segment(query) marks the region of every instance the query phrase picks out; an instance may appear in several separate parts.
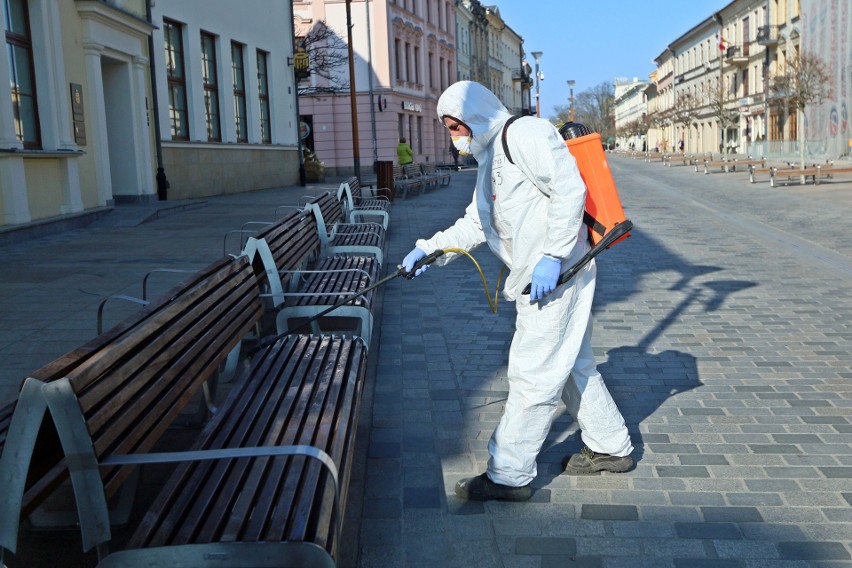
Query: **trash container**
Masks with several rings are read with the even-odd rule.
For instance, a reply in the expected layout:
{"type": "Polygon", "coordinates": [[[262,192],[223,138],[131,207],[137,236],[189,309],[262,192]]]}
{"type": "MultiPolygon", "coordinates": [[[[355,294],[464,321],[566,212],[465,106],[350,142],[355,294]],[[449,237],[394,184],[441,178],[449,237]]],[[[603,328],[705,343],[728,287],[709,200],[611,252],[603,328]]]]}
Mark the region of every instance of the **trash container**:
{"type": "Polygon", "coordinates": [[[376,161],[377,171],[377,184],[376,186],[379,194],[387,196],[392,202],[394,199],[393,161],[376,161]]]}

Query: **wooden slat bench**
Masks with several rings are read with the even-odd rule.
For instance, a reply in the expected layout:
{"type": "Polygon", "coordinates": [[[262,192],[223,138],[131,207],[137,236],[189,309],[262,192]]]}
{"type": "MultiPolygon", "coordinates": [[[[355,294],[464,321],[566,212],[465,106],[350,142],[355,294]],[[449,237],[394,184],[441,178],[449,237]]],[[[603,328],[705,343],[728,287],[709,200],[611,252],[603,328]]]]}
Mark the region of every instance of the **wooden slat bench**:
{"type": "Polygon", "coordinates": [[[726,159],[714,160],[705,159],[695,162],[695,172],[700,172],[699,165],[703,165],[703,170],[705,174],[709,174],[711,168],[721,168],[721,171],[726,172],[731,171],[735,164],[734,160],[724,160],[726,159]]]}
{"type": "Polygon", "coordinates": [[[437,185],[442,186],[449,185],[451,178],[451,174],[449,170],[444,168],[439,168],[433,163],[420,163],[421,170],[425,176],[436,180],[437,185]]]}
{"type": "Polygon", "coordinates": [[[257,324],[264,313],[257,278],[246,256],[218,260],[186,281],[173,296],[166,295],[118,325],[32,374],[23,383],[0,459],[0,547],[15,552],[19,523],[52,494],[53,490],[69,477],[74,491],[85,550],[104,544],[110,537],[107,502],[122,486],[133,468],[100,465],[112,455],[146,453],[154,446],[186,405],[215,373],[228,355],[257,324]]]}
{"type": "Polygon", "coordinates": [[[437,188],[438,182],[437,178],[431,178],[425,175],[419,163],[413,163],[403,166],[403,170],[406,177],[411,180],[419,180],[422,185],[422,190],[424,194],[429,189],[433,189],[437,188]]]}
{"type": "Polygon", "coordinates": [[[393,168],[393,173],[395,196],[404,199],[407,197],[410,191],[423,191],[423,179],[412,179],[407,176],[404,169],[404,166],[394,165],[393,168]]]}
{"type": "Polygon", "coordinates": [[[777,187],[779,178],[785,178],[788,182],[796,178],[798,183],[802,184],[806,183],[809,177],[815,184],[819,176],[826,171],[831,171],[831,168],[823,165],[816,165],[814,166],[807,166],[804,170],[796,166],[790,167],[772,167],[769,172],[770,180],[770,187],[777,187]]]}
{"type": "Polygon", "coordinates": [[[380,195],[369,197],[364,196],[362,186],[358,178],[353,176],[343,181],[338,188],[337,197],[344,205],[344,214],[349,223],[354,223],[371,219],[378,219],[385,230],[389,227],[390,200],[385,196],[380,195]]]}
{"type": "MultiPolygon", "coordinates": [[[[378,279],[381,268],[377,258],[370,256],[336,255],[321,258],[321,244],[313,216],[305,212],[300,216],[291,216],[259,233],[248,241],[245,253],[252,259],[256,274],[263,274],[263,287],[268,289],[276,319],[277,334],[286,332],[295,326],[296,319],[314,316],[339,301],[371,285],[378,279]]],[[[374,292],[370,292],[329,314],[325,320],[337,319],[335,330],[342,328],[341,318],[355,319],[357,323],[354,333],[362,338],[368,346],[372,332],[374,292]]],[[[311,329],[317,334],[321,333],[321,321],[314,321],[311,329]]]]}
{"type": "Polygon", "coordinates": [[[683,154],[665,154],[662,159],[664,165],[671,167],[674,163],[682,165],[695,165],[697,157],[693,154],[687,155],[683,154]]]}
{"type": "Polygon", "coordinates": [[[227,566],[232,567],[311,566],[332,567],[340,546],[341,518],[345,508],[366,365],[366,349],[358,338],[288,336],[260,352],[190,452],[149,456],[157,461],[182,461],[128,543],[128,549],[108,556],[101,564],[104,568],[150,566],[227,566]]]}
{"type": "Polygon", "coordinates": [[[322,245],[321,256],[329,256],[340,253],[347,254],[367,254],[375,256],[381,265],[383,259],[385,240],[385,230],[381,224],[372,222],[356,223],[346,223],[343,214],[342,204],[333,193],[327,192],[307,203],[306,211],[310,212],[316,220],[317,231],[322,245]]]}
{"type": "Polygon", "coordinates": [[[749,168],[749,183],[756,183],[758,176],[766,175],[770,174],[773,168],[771,167],[765,167],[759,168],[752,164],[749,168]]]}
{"type": "Polygon", "coordinates": [[[852,173],[852,165],[846,166],[839,166],[836,164],[817,165],[817,173],[815,179],[815,184],[819,185],[822,179],[833,179],[835,175],[849,174],[852,173]]]}
{"type": "MultiPolygon", "coordinates": [[[[709,174],[711,168],[720,168],[724,172],[731,172],[742,171],[747,168],[750,172],[754,169],[760,169],[765,167],[766,163],[766,158],[756,159],[749,157],[747,158],[739,158],[716,160],[710,160],[706,159],[703,161],[705,174],[709,174]]],[[[696,162],[696,172],[698,172],[698,165],[696,162]]]]}

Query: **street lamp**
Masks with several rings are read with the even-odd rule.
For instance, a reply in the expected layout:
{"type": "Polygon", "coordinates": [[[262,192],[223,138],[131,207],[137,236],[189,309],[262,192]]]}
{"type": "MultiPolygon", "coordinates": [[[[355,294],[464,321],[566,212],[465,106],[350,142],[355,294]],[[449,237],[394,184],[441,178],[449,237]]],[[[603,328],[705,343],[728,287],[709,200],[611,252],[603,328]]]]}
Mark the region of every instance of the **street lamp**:
{"type": "Polygon", "coordinates": [[[569,117],[571,122],[574,122],[574,105],[573,88],[575,84],[575,80],[568,80],[567,83],[569,87],[569,117]]]}
{"type": "Polygon", "coordinates": [[[535,51],[531,53],[535,60],[535,68],[536,90],[536,116],[540,118],[540,104],[539,85],[539,81],[541,77],[539,70],[539,63],[542,56],[543,52],[539,51],[535,51]]]}

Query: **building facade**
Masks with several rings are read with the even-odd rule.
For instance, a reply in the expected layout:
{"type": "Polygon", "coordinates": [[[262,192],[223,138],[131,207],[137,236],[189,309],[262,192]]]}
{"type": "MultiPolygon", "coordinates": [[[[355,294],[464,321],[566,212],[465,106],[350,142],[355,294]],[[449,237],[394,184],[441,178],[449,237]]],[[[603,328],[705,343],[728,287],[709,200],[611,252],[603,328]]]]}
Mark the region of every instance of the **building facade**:
{"type": "MultiPolygon", "coordinates": [[[[852,100],[852,10],[850,3],[837,0],[734,0],[674,40],[655,60],[656,68],[652,76],[654,87],[649,93],[647,104],[649,146],[666,151],[680,148],[680,141],[689,152],[734,152],[746,155],[798,159],[800,127],[806,156],[815,159],[832,159],[849,154],[852,135],[848,115],[852,100]],[[792,60],[805,51],[824,61],[829,76],[828,95],[824,101],[808,106],[802,116],[789,108],[782,95],[772,89],[774,78],[782,74],[792,60]]],[[[618,112],[623,114],[628,111],[621,107],[618,112]]]]}
{"type": "Polygon", "coordinates": [[[511,113],[518,115],[529,113],[529,74],[524,75],[524,61],[523,38],[518,34],[505,22],[500,14],[498,6],[488,6],[485,11],[488,22],[488,43],[489,81],[485,83],[498,97],[511,113]]]}
{"type": "Polygon", "coordinates": [[[291,184],[298,180],[298,162],[294,81],[286,61],[292,54],[290,2],[276,3],[272,10],[267,2],[254,0],[237,5],[226,0],[178,0],[154,3],[149,0],[2,0],[0,12],[5,23],[6,57],[0,58],[0,80],[11,88],[0,100],[0,230],[21,234],[84,224],[118,204],[163,199],[182,199],[291,184]]]}
{"type": "Polygon", "coordinates": [[[650,83],[635,77],[631,79],[624,77],[615,77],[614,82],[614,107],[616,138],[616,142],[621,149],[629,149],[642,150],[643,146],[647,147],[646,130],[646,121],[648,108],[647,95],[646,91],[650,83]]]}
{"type": "MultiPolygon", "coordinates": [[[[340,67],[325,73],[317,69],[300,84],[300,112],[305,145],[315,153],[328,175],[351,175],[355,171],[353,127],[356,123],[360,172],[370,171],[377,161],[397,161],[396,148],[399,138],[405,138],[413,149],[415,162],[450,162],[449,137],[437,117],[437,99],[449,85],[459,80],[477,81],[490,88],[513,114],[529,113],[529,67],[524,60],[523,39],[501,18],[498,7],[484,5],[478,0],[352,0],[350,7],[356,111],[353,121],[347,68],[340,67]]],[[[337,35],[335,43],[348,45],[346,4],[338,0],[295,0],[294,21],[297,38],[309,37],[318,26],[325,26],[337,35]]]]}
{"type": "MultiPolygon", "coordinates": [[[[437,100],[443,90],[457,80],[456,59],[456,5],[449,0],[388,0],[376,1],[352,0],[350,8],[354,76],[355,84],[360,172],[370,172],[376,161],[397,161],[396,148],[400,138],[404,138],[411,144],[416,162],[449,162],[449,137],[437,117],[437,100]]],[[[304,86],[313,92],[299,97],[301,119],[311,132],[304,141],[324,164],[326,173],[332,175],[351,175],[355,171],[352,109],[348,78],[349,68],[334,70],[331,79],[313,73],[304,86]],[[345,89],[323,91],[323,86],[346,85],[345,89]]],[[[344,2],[329,0],[297,0],[294,4],[296,36],[304,36],[322,21],[348,46],[346,6],[344,2]]]]}
{"type": "Polygon", "coordinates": [[[297,184],[299,163],[295,85],[291,61],[293,50],[290,2],[245,1],[236,3],[225,0],[175,0],[152,3],[154,62],[164,169],[169,181],[169,199],[181,199],[297,184]]]}
{"type": "Polygon", "coordinates": [[[6,228],[71,219],[104,208],[120,198],[140,196],[153,191],[153,142],[145,105],[150,96],[148,74],[148,38],[153,28],[146,20],[143,0],[106,3],[93,1],[59,2],[52,0],[6,0],[0,4],[6,32],[6,57],[0,58],[0,81],[12,88],[0,100],[0,224],[6,228]]]}

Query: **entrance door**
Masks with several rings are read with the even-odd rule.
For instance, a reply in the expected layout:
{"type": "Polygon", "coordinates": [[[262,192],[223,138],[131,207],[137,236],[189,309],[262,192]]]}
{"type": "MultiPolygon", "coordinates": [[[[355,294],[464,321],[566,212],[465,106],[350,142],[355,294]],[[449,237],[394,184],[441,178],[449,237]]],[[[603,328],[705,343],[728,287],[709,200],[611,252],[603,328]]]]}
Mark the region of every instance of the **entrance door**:
{"type": "Polygon", "coordinates": [[[133,131],[133,119],[135,112],[131,103],[133,99],[131,87],[131,67],[129,63],[103,57],[101,66],[104,96],[105,118],[108,143],[106,149],[109,159],[112,195],[116,202],[138,201],[143,192],[139,185],[139,170],[137,144],[133,131]]]}

